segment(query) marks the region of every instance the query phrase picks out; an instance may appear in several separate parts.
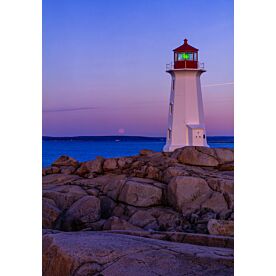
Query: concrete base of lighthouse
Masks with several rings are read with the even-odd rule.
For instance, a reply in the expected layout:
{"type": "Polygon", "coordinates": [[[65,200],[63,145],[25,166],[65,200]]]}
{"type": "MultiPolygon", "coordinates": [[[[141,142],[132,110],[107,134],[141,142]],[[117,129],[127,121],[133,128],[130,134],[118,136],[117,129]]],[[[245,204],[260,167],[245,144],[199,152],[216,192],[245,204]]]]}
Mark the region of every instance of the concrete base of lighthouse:
{"type": "Polygon", "coordinates": [[[165,146],[163,148],[163,152],[172,152],[177,149],[180,148],[181,148],[189,146],[201,146],[208,147],[210,146],[206,143],[203,145],[183,145],[185,144],[181,145],[177,145],[165,144],[165,146]]]}
{"type": "Polygon", "coordinates": [[[177,149],[180,148],[187,146],[188,145],[174,145],[166,144],[163,148],[163,152],[172,152],[177,149]]]}
{"type": "Polygon", "coordinates": [[[191,129],[188,127],[187,143],[178,144],[174,144],[172,140],[173,139],[167,139],[167,141],[163,149],[164,152],[171,152],[179,148],[187,147],[188,146],[192,146],[209,147],[208,143],[207,145],[207,140],[205,134],[202,134],[206,131],[205,130],[204,128],[197,128],[191,129]]]}

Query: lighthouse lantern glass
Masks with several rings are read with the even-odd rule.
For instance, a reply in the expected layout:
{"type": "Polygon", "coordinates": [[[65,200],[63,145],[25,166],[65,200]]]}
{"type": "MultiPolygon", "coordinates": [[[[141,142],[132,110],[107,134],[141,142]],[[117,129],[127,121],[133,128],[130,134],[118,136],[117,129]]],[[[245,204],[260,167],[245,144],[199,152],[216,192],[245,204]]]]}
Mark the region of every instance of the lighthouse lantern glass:
{"type": "Polygon", "coordinates": [[[189,60],[193,60],[193,53],[178,53],[178,61],[189,60]]]}

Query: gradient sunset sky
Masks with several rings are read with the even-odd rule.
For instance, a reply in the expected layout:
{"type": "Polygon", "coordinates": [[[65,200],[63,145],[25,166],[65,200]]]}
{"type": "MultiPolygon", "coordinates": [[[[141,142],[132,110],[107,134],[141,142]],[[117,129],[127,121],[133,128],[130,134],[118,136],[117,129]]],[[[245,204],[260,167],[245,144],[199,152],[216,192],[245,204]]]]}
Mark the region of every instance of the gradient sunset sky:
{"type": "Polygon", "coordinates": [[[206,72],[201,78],[207,135],[233,135],[233,92],[234,88],[233,59],[233,0],[218,0],[214,1],[198,0],[190,1],[180,0],[43,0],[43,135],[52,136],[113,135],[165,136],[167,126],[168,104],[170,92],[170,75],[165,72],[165,65],[173,60],[172,50],[183,43],[183,39],[187,38],[189,44],[199,49],[199,59],[205,63],[206,72]]]}

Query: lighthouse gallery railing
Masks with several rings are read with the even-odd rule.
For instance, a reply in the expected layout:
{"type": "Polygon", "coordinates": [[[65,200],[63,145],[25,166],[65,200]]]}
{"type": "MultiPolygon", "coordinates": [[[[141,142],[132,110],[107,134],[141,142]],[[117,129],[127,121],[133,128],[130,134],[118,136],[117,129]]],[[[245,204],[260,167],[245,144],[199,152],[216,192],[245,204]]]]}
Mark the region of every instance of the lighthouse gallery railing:
{"type": "MultiPolygon", "coordinates": [[[[166,71],[171,70],[175,69],[174,68],[174,63],[172,62],[167,64],[166,65],[166,71]]],[[[204,63],[202,62],[198,62],[197,65],[197,69],[204,69],[204,63]]]]}

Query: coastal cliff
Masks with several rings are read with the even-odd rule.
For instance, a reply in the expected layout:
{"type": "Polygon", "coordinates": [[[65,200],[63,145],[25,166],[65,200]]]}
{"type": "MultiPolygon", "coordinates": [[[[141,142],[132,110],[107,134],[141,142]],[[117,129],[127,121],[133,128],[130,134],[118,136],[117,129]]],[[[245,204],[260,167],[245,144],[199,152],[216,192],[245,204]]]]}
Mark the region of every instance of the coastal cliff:
{"type": "Polygon", "coordinates": [[[43,275],[156,275],[233,275],[234,181],[234,154],[232,149],[196,147],[186,147],[170,153],[154,152],[150,150],[143,150],[136,156],[105,159],[101,157],[85,162],[80,162],[68,156],[61,156],[49,167],[43,169],[43,244],[43,275]],[[169,265],[170,260],[176,265],[169,265]]]}

